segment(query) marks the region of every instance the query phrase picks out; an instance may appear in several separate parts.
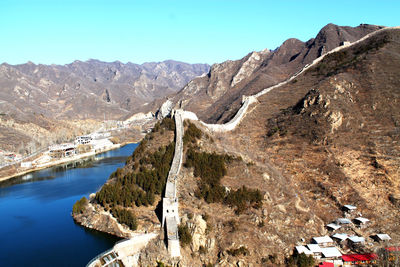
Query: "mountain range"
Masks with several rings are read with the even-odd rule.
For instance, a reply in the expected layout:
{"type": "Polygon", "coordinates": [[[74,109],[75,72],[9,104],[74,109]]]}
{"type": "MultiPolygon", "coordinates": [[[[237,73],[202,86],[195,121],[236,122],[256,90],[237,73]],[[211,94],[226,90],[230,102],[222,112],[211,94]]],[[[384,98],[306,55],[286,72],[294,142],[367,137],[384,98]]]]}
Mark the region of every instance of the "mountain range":
{"type": "MultiPolygon", "coordinates": [[[[295,246],[308,244],[313,237],[343,233],[365,237],[364,246],[352,247],[345,244],[338,245],[344,254],[375,252],[384,245],[374,241],[374,235],[382,233],[389,234],[392,239],[388,245],[400,243],[400,179],[399,175],[400,155],[400,77],[400,28],[380,30],[384,26],[362,25],[352,28],[329,24],[322,29],[315,38],[304,43],[295,39],[290,39],[277,49],[251,53],[242,59],[213,65],[208,73],[189,82],[181,91],[169,97],[174,106],[195,112],[202,121],[223,123],[231,119],[240,107],[243,95],[253,95],[300,72],[296,77],[262,95],[250,104],[240,124],[233,131],[223,132],[214,131],[198,121],[185,122],[185,130],[182,168],[178,177],[177,194],[182,227],[186,227],[185,238],[186,246],[181,248],[182,257],[177,261],[170,258],[163,239],[163,232],[139,255],[138,262],[145,266],[161,261],[171,265],[200,266],[209,264],[217,266],[274,266],[287,264],[295,246]],[[345,216],[353,220],[358,216],[370,219],[366,227],[358,227],[354,223],[335,232],[327,229],[327,225],[345,216]],[[358,207],[354,215],[346,215],[342,209],[347,203],[358,207]],[[344,48],[327,55],[312,65],[313,60],[340,46],[344,48]],[[354,42],[366,36],[361,42],[354,42]]],[[[125,167],[113,174],[100,194],[91,200],[90,212],[79,214],[78,220],[99,230],[116,233],[112,224],[93,225],[104,208],[116,207],[132,213],[136,216],[140,231],[157,231],[159,223],[158,210],[161,204],[160,183],[155,178],[166,172],[158,159],[165,157],[170,160],[174,141],[174,128],[167,119],[145,137],[125,167]],[[126,190],[133,190],[136,196],[142,196],[140,202],[132,203],[126,190]],[[157,182],[156,192],[148,183],[157,182]],[[122,194],[112,194],[114,190],[122,190],[122,194]],[[142,177],[150,177],[145,184],[142,177]]]]}
{"type": "Polygon", "coordinates": [[[209,64],[189,64],[170,60],[156,63],[145,63],[141,65],[130,63],[124,64],[118,61],[109,63],[96,60],[90,60],[85,62],[78,61],[65,65],[37,65],[30,62],[19,65],[11,65],[4,63],[0,65],[0,148],[14,151],[19,150],[24,151],[27,143],[35,147],[68,140],[74,136],[92,130],[104,120],[122,120],[139,111],[150,111],[151,103],[156,100],[179,90],[191,79],[209,71],[209,64]],[[45,139],[51,139],[50,143],[45,139]]]}

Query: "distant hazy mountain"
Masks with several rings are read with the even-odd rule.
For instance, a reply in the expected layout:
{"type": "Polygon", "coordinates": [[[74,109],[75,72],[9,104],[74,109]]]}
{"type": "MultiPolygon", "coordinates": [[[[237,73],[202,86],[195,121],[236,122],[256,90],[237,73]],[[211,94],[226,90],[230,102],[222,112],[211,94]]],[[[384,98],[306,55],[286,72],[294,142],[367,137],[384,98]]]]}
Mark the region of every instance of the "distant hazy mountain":
{"type": "Polygon", "coordinates": [[[141,109],[147,103],[177,91],[193,78],[208,71],[210,67],[206,64],[189,64],[170,60],[157,63],[145,63],[141,65],[129,63],[114,62],[108,63],[95,60],[91,60],[84,62],[78,61],[65,65],[36,65],[30,62],[20,65],[10,65],[5,63],[0,66],[0,99],[8,104],[0,106],[0,111],[7,114],[13,113],[14,115],[23,117],[28,113],[42,114],[51,118],[59,118],[80,119],[89,118],[98,119],[103,118],[105,113],[108,119],[117,119],[141,109]]]}
{"type": "Polygon", "coordinates": [[[129,63],[125,64],[118,62],[107,63],[96,60],[90,60],[85,62],[78,61],[65,65],[36,65],[30,62],[19,65],[10,65],[5,63],[0,65],[0,148],[15,151],[34,151],[39,146],[43,146],[49,143],[68,140],[75,134],[79,134],[90,130],[104,119],[121,119],[131,115],[136,112],[149,110],[151,106],[146,104],[179,90],[193,78],[207,72],[210,67],[206,64],[189,64],[170,60],[157,63],[145,63],[141,65],[129,63]],[[29,142],[29,149],[25,148],[29,142]]]}

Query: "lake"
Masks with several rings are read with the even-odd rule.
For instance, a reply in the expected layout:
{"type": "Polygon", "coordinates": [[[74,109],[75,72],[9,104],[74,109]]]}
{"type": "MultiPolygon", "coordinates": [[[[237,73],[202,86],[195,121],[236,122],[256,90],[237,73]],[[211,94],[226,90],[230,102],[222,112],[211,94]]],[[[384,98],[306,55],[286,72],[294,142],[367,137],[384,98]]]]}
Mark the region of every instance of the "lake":
{"type": "Polygon", "coordinates": [[[112,172],[118,168],[124,166],[126,158],[132,154],[138,144],[130,144],[118,149],[99,154],[93,159],[73,168],[55,167],[35,172],[11,179],[0,183],[0,266],[84,266],[96,255],[112,247],[119,238],[99,232],[86,229],[74,223],[71,213],[73,204],[83,196],[88,197],[90,193],[96,192],[104,183],[112,172]]]}

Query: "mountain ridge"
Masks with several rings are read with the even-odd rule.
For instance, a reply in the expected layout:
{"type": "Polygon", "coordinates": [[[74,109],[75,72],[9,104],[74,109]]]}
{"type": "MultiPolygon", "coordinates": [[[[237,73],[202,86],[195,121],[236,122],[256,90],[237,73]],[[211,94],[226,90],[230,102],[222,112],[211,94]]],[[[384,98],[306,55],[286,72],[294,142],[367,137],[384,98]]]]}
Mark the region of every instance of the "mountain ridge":
{"type": "MultiPolygon", "coordinates": [[[[193,137],[187,136],[186,162],[194,160],[194,154],[202,155],[202,162],[212,155],[228,159],[226,172],[221,180],[222,194],[229,192],[249,192],[257,189],[263,194],[262,207],[244,203],[248,208],[242,213],[237,213],[224,201],[214,201],[210,191],[200,192],[212,186],[197,177],[201,171],[191,168],[189,164],[184,164],[178,179],[178,195],[182,222],[193,237],[189,247],[181,248],[182,257],[179,265],[201,265],[211,263],[218,266],[230,263],[240,265],[284,264],[295,245],[306,244],[312,237],[333,234],[327,230],[326,225],[343,216],[342,205],[351,204],[358,206],[356,210],[371,221],[367,228],[351,226],[347,233],[366,237],[366,245],[360,248],[342,247],[343,253],[360,253],[371,252],[383,245],[374,242],[372,238],[376,233],[388,233],[392,238],[393,245],[400,241],[398,202],[400,198],[398,169],[400,152],[399,141],[400,109],[399,92],[400,32],[398,28],[378,32],[361,41],[328,54],[303,71],[293,79],[259,96],[258,101],[253,103],[239,125],[232,131],[219,132],[211,130],[201,122],[195,121],[186,124],[185,136],[190,131],[193,137]]],[[[140,255],[139,262],[144,265],[150,265],[160,258],[169,264],[176,264],[169,257],[162,239],[158,238],[140,255]]],[[[140,154],[146,151],[165,151],[159,147],[166,133],[158,127],[141,142],[140,154]]],[[[129,165],[120,172],[117,182],[123,184],[131,178],[132,169],[141,170],[140,164],[133,168],[129,165]]],[[[153,206],[143,212],[132,205],[128,207],[140,216],[153,211],[153,206]]],[[[147,162],[136,157],[136,151],[131,159],[147,162]]],[[[109,183],[113,183],[115,179],[111,177],[109,183]]]]}
{"type": "Polygon", "coordinates": [[[356,27],[340,26],[332,24],[328,24],[320,30],[316,37],[305,42],[292,38],[287,40],[279,47],[272,51],[251,52],[243,58],[235,61],[228,61],[221,63],[212,65],[208,74],[194,79],[174,96],[172,98],[177,107],[182,107],[197,114],[199,118],[208,123],[223,122],[229,121],[234,115],[239,108],[242,97],[242,95],[252,95],[265,88],[288,78],[322,54],[327,52],[340,45],[344,42],[354,42],[367,34],[383,27],[381,26],[362,24],[356,27]],[[236,83],[232,84],[232,81],[244,65],[243,73],[247,73],[246,79],[241,83],[236,83]],[[253,60],[253,67],[249,69],[245,64],[255,52],[259,54],[259,60],[253,60]],[[191,100],[191,94],[195,93],[195,100],[191,100]]]}
{"type": "Polygon", "coordinates": [[[47,65],[30,63],[15,65],[4,63],[0,65],[0,114],[1,112],[0,125],[2,131],[0,135],[0,148],[10,151],[27,151],[20,147],[18,140],[22,140],[23,147],[30,143],[32,147],[39,147],[52,142],[70,140],[74,135],[86,133],[89,129],[93,130],[94,125],[100,125],[103,120],[123,120],[135,113],[153,111],[153,101],[179,90],[191,79],[208,71],[209,66],[205,64],[199,64],[195,65],[171,60],[157,63],[148,63],[141,65],[131,63],[125,64],[118,62],[109,63],[96,60],[89,60],[85,62],[77,61],[64,65],[47,65]],[[52,132],[57,132],[66,137],[53,136],[52,132]],[[84,129],[85,122],[89,126],[84,129]],[[74,131],[75,126],[78,130],[74,131]]]}

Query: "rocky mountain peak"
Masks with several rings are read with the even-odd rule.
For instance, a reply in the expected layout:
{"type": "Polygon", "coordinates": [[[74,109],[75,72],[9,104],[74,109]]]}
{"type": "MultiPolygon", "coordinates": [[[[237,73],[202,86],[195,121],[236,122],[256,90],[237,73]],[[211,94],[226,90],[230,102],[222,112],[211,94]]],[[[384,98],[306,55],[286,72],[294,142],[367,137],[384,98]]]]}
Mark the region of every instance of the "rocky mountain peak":
{"type": "Polygon", "coordinates": [[[189,83],[171,99],[174,104],[183,108],[194,112],[203,120],[207,122],[225,122],[232,118],[240,106],[243,95],[251,95],[261,91],[266,88],[282,81],[286,79],[320,56],[341,45],[345,42],[353,42],[374,31],[383,27],[372,25],[361,25],[356,27],[340,26],[329,24],[322,28],[315,39],[311,39],[305,43],[297,39],[293,38],[287,40],[277,49],[273,51],[266,50],[259,52],[254,52],[250,53],[240,60],[233,61],[229,60],[212,66],[210,71],[207,76],[196,78],[189,83]]]}

